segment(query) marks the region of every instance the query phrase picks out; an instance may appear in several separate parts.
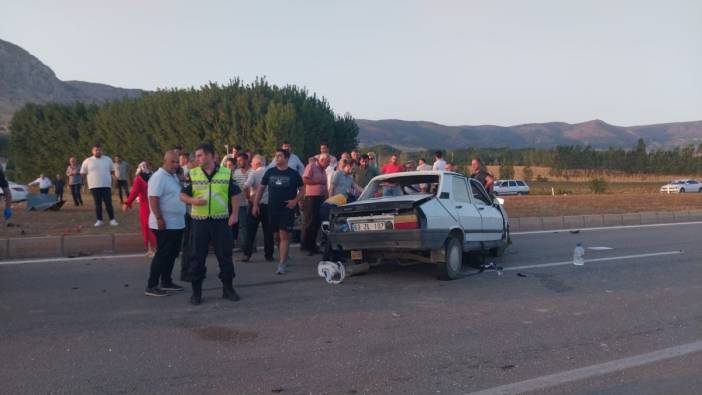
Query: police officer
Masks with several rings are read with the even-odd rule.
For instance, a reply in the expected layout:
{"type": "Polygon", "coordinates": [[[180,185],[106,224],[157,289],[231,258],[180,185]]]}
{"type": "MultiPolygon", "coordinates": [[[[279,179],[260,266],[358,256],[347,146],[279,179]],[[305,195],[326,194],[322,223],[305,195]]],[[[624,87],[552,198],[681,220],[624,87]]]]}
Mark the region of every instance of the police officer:
{"type": "Polygon", "coordinates": [[[181,194],[181,200],[192,206],[190,215],[192,219],[191,228],[191,239],[190,274],[193,293],[190,299],[191,304],[200,305],[202,298],[202,283],[205,277],[206,269],[206,261],[210,243],[214,245],[215,254],[219,264],[220,272],[219,277],[223,285],[223,298],[233,301],[238,301],[239,297],[233,287],[233,277],[235,276],[232,253],[233,245],[232,226],[238,222],[239,195],[241,191],[231,176],[231,171],[215,162],[215,150],[212,144],[207,143],[199,145],[194,153],[199,167],[190,169],[187,183],[181,194]],[[227,204],[231,203],[231,213],[227,204]]]}

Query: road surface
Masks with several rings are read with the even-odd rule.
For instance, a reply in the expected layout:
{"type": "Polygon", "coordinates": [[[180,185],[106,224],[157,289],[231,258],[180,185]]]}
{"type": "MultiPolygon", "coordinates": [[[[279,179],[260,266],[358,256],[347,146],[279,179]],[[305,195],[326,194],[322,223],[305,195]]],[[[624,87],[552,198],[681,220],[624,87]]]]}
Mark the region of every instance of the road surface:
{"type": "Polygon", "coordinates": [[[217,393],[350,394],[361,393],[527,393],[682,394],[702,391],[702,223],[589,231],[516,234],[509,252],[494,262],[505,267],[502,276],[491,270],[481,273],[465,264],[465,278],[448,282],[436,281],[433,265],[399,266],[391,263],[333,287],[316,276],[316,259],[295,255],[289,276],[275,276],[273,264],[257,261],[238,263],[236,284],[243,300],[236,303],[220,300],[215,261],[210,261],[203,306],[189,306],[187,292],[160,299],[142,295],[149,265],[145,257],[127,257],[98,260],[49,260],[26,263],[0,261],[0,380],[5,394],[70,393],[217,393]],[[573,247],[580,241],[588,248],[584,267],[571,265],[573,247]]]}

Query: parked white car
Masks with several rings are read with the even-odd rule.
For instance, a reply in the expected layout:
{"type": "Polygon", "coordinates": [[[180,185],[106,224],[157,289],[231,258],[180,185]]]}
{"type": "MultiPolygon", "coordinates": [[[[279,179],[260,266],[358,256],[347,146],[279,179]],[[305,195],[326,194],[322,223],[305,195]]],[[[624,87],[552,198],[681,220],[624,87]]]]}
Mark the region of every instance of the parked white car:
{"type": "MultiPolygon", "coordinates": [[[[26,200],[29,192],[29,187],[25,185],[18,184],[8,180],[9,187],[11,191],[12,197],[12,202],[18,202],[26,200]]],[[[4,197],[4,191],[0,188],[0,196],[4,197]]]]}
{"type": "Polygon", "coordinates": [[[493,199],[478,181],[453,172],[437,171],[414,171],[383,175],[373,178],[357,201],[332,209],[328,232],[329,245],[339,258],[347,262],[378,264],[385,258],[395,258],[437,264],[439,277],[444,280],[454,279],[460,276],[465,251],[484,251],[496,255],[501,254],[510,242],[508,216],[499,198],[493,199]],[[384,190],[400,191],[398,196],[383,196],[384,190]]]}
{"type": "Polygon", "coordinates": [[[682,179],[673,181],[665,185],[660,188],[660,192],[665,193],[702,193],[702,184],[700,181],[691,179],[682,179]]]}
{"type": "Polygon", "coordinates": [[[524,195],[528,194],[530,190],[528,185],[525,181],[521,180],[496,180],[493,185],[493,190],[496,195],[524,195]]]}

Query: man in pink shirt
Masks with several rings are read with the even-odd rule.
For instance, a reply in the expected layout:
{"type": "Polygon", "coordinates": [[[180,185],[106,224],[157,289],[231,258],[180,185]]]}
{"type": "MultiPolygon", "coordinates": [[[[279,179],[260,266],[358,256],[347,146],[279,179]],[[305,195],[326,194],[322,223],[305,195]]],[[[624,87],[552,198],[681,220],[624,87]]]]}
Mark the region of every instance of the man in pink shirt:
{"type": "Polygon", "coordinates": [[[328,194],[326,169],[330,161],[329,155],[325,153],[321,153],[316,158],[312,158],[305,169],[302,177],[305,190],[302,211],[301,250],[307,251],[309,256],[319,253],[316,243],[317,234],[321,224],[320,208],[328,194]]]}

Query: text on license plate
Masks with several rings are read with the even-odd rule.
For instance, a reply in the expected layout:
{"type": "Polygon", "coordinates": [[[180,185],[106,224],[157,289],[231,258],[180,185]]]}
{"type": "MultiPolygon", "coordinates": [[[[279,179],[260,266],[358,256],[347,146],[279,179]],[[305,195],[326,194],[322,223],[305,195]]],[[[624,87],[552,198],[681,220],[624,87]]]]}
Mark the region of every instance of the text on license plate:
{"type": "Polygon", "coordinates": [[[351,223],[351,227],[353,231],[374,231],[385,230],[385,222],[362,222],[360,223],[351,223]]]}

